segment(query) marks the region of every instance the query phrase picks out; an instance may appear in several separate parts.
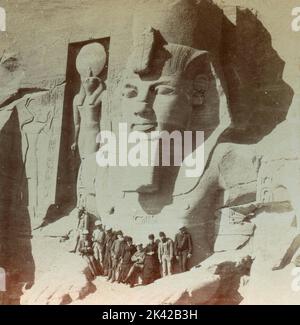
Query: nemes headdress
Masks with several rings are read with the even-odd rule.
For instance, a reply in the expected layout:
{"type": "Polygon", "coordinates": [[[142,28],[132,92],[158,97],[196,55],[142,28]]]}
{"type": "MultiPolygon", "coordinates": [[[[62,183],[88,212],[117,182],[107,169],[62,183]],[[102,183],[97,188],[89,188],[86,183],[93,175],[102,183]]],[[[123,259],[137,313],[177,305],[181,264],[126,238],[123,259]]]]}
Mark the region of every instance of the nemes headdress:
{"type": "Polygon", "coordinates": [[[207,51],[198,50],[188,46],[177,44],[164,42],[159,32],[152,27],[148,27],[134,40],[134,47],[127,66],[127,71],[133,73],[143,76],[153,72],[163,75],[180,75],[187,79],[192,79],[197,75],[201,73],[204,74],[209,71],[209,55],[207,51]]]}
{"type": "Polygon", "coordinates": [[[189,80],[193,79],[196,75],[214,73],[211,68],[211,61],[209,53],[211,50],[215,53],[215,49],[211,47],[212,43],[218,43],[220,29],[216,27],[221,22],[220,15],[216,12],[214,7],[209,1],[203,0],[137,0],[133,21],[133,50],[127,66],[127,73],[134,73],[143,76],[154,73],[164,75],[180,75],[189,80]],[[214,19],[209,18],[208,12],[214,12],[214,19]],[[213,42],[211,38],[217,40],[213,42]]]}

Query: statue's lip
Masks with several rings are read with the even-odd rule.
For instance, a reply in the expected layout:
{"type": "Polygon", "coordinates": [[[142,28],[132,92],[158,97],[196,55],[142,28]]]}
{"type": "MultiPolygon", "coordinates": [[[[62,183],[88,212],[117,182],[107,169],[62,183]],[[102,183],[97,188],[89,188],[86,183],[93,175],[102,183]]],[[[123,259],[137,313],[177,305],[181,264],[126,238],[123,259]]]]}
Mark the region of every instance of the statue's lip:
{"type": "Polygon", "coordinates": [[[146,122],[142,123],[134,123],[133,122],[132,127],[142,125],[152,125],[157,126],[157,122],[146,122]]]}
{"type": "Polygon", "coordinates": [[[149,131],[151,129],[155,129],[157,126],[158,125],[157,122],[147,122],[143,123],[135,123],[131,125],[131,129],[133,130],[142,131],[149,131]]]}

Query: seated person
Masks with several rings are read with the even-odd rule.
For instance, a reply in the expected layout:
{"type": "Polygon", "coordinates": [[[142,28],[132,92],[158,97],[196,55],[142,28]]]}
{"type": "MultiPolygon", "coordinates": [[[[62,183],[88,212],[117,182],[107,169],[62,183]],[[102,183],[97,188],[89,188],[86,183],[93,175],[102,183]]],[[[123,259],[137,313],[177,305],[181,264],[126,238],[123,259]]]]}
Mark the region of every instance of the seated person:
{"type": "Polygon", "coordinates": [[[125,280],[125,283],[127,283],[131,286],[129,287],[134,287],[135,283],[137,282],[137,278],[138,276],[143,274],[144,265],[145,255],[143,247],[143,244],[138,244],[137,246],[137,250],[133,255],[131,259],[131,262],[132,260],[133,264],[125,280]]]}
{"type": "Polygon", "coordinates": [[[131,260],[133,255],[136,251],[136,248],[132,241],[131,237],[126,236],[125,239],[126,244],[123,248],[121,255],[120,270],[118,278],[118,283],[124,283],[127,276],[133,264],[132,260],[131,260]]]}

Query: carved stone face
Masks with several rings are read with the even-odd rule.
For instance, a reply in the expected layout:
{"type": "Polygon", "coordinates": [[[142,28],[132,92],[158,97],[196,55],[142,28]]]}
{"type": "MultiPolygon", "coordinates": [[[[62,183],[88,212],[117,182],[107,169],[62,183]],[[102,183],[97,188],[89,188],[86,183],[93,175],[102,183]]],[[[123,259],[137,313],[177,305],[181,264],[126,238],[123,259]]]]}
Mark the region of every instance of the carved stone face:
{"type": "Polygon", "coordinates": [[[89,78],[82,79],[82,85],[86,93],[92,93],[96,90],[99,85],[99,79],[94,77],[87,77],[89,78]]]}
{"type": "Polygon", "coordinates": [[[208,81],[209,75],[206,52],[197,50],[186,46],[168,43],[163,45],[156,45],[153,30],[145,34],[142,43],[136,46],[128,62],[125,78],[123,79],[122,92],[122,113],[131,131],[141,131],[148,132],[154,130],[164,131],[182,130],[186,130],[190,122],[193,107],[203,103],[208,81]],[[150,37],[149,44],[145,41],[146,36],[150,37]]]}
{"type": "MultiPolygon", "coordinates": [[[[195,101],[195,95],[199,96],[199,92],[204,88],[198,76],[203,75],[207,76],[206,81],[210,76],[210,68],[207,57],[207,52],[176,44],[169,43],[156,45],[150,42],[149,46],[142,41],[142,46],[137,45],[128,61],[127,68],[123,76],[121,106],[123,121],[127,123],[129,131],[138,131],[148,133],[152,131],[165,131],[169,132],[190,130],[193,110],[203,103],[202,96],[200,101],[195,101]],[[148,46],[148,54],[144,55],[148,46]]],[[[168,179],[168,190],[171,194],[172,182],[176,180],[177,166],[153,166],[149,165],[143,168],[143,177],[128,177],[132,182],[125,181],[123,191],[136,191],[140,193],[154,193],[161,189],[161,184],[166,182],[163,178],[164,174],[168,179]]],[[[160,145],[153,160],[161,161],[162,153],[167,154],[160,145]]],[[[171,143],[169,153],[170,161],[174,160],[174,149],[171,143]]],[[[158,144],[157,138],[148,137],[148,141],[153,141],[150,146],[158,144]]],[[[145,141],[140,143],[149,149],[149,143],[145,141]]],[[[128,176],[132,172],[128,166],[128,176]]],[[[167,185],[163,188],[166,192],[167,185]]]]}
{"type": "Polygon", "coordinates": [[[187,82],[179,75],[157,75],[154,71],[146,76],[142,76],[135,74],[125,80],[122,90],[122,113],[131,131],[142,131],[147,132],[155,130],[165,130],[169,131],[178,130],[185,130],[190,119],[192,108],[189,92],[189,88],[187,82]]]}

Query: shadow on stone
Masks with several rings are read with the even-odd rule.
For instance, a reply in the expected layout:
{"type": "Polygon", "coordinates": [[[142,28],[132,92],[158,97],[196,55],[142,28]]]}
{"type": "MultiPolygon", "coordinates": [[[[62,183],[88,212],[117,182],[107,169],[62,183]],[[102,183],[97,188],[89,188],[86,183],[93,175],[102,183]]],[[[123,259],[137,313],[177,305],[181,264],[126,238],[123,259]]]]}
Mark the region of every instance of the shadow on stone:
{"type": "Polygon", "coordinates": [[[269,133],[281,122],[285,119],[294,94],[290,86],[282,79],[285,63],[279,56],[272,46],[272,39],[270,34],[259,19],[256,13],[248,9],[236,7],[236,22],[234,25],[228,18],[224,17],[223,30],[222,59],[222,63],[228,87],[229,100],[234,126],[234,127],[223,140],[224,142],[245,143],[245,144],[256,143],[269,133]]]}
{"type": "Polygon", "coordinates": [[[1,166],[0,177],[0,239],[1,244],[0,255],[0,265],[6,270],[7,280],[7,292],[4,299],[5,304],[18,304],[22,291],[22,287],[26,284],[34,282],[34,275],[35,267],[32,255],[31,244],[31,227],[30,218],[26,206],[27,190],[26,177],[22,159],[21,136],[19,129],[19,123],[17,111],[14,109],[9,119],[2,129],[0,135],[0,162],[1,166]]]}

